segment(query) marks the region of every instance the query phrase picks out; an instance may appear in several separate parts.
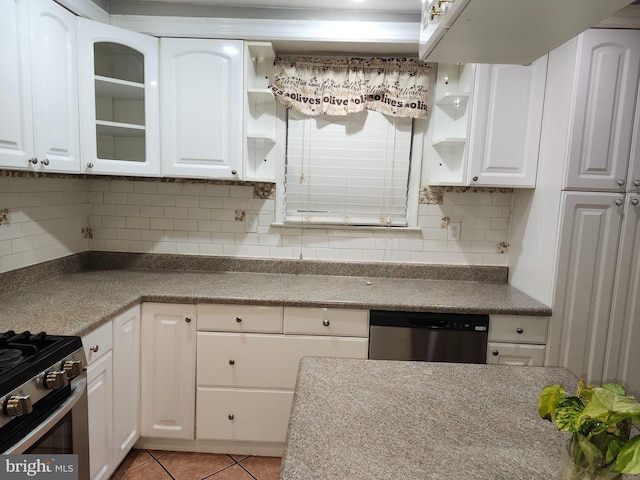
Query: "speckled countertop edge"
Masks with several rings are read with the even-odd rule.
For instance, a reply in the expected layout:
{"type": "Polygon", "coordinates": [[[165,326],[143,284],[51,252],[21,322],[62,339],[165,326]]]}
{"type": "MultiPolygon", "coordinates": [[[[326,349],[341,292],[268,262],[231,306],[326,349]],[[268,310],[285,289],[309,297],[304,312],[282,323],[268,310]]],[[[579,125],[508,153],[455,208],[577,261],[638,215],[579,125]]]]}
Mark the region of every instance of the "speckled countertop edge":
{"type": "Polygon", "coordinates": [[[39,284],[34,288],[27,288],[0,296],[0,330],[26,330],[71,335],[83,335],[139,302],[188,303],[220,303],[254,305],[272,305],[466,313],[549,316],[549,308],[508,285],[461,281],[340,276],[304,275],[234,272],[189,272],[110,270],[70,272],[39,284]]]}
{"type": "Polygon", "coordinates": [[[558,478],[563,437],[554,425],[541,419],[537,413],[537,401],[541,390],[546,384],[561,383],[569,390],[575,388],[577,378],[566,370],[557,368],[472,365],[465,364],[305,358],[300,366],[281,471],[281,480],[323,480],[328,478],[357,480],[414,479],[482,480],[547,479],[558,478]]]}

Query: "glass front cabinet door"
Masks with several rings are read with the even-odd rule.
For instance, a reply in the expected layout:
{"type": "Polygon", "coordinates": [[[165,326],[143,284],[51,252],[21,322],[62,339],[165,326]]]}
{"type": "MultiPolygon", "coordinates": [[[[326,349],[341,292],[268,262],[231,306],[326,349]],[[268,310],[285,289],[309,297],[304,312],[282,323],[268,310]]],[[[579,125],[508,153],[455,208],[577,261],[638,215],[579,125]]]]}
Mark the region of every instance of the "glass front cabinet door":
{"type": "Polygon", "coordinates": [[[158,38],[84,19],[80,19],[78,32],[81,152],[82,156],[81,172],[97,174],[156,176],[160,175],[159,140],[158,38]]]}

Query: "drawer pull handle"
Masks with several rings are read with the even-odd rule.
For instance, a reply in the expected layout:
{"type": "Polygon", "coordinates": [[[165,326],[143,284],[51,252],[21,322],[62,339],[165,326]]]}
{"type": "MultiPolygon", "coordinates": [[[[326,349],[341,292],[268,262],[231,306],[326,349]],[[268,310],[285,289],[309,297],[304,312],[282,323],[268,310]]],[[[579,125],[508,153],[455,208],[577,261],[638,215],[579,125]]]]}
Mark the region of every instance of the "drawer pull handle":
{"type": "Polygon", "coordinates": [[[233,419],[234,421],[235,416],[234,418],[234,414],[229,414],[228,417],[228,419],[232,421],[233,419]]]}
{"type": "Polygon", "coordinates": [[[97,353],[99,350],[99,345],[94,345],[90,347],[90,351],[94,353],[97,353]]]}
{"type": "Polygon", "coordinates": [[[190,323],[192,319],[189,317],[185,317],[185,321],[186,323],[190,323]]]}
{"type": "Polygon", "coordinates": [[[242,317],[238,317],[240,316],[236,317],[236,319],[235,319],[237,323],[241,323],[242,321],[242,317]]]}
{"type": "Polygon", "coordinates": [[[326,327],[330,326],[330,320],[328,319],[324,319],[322,323],[326,327]]]}
{"type": "Polygon", "coordinates": [[[233,366],[235,364],[235,360],[231,359],[228,361],[229,365],[233,366]]]}
{"type": "Polygon", "coordinates": [[[517,330],[516,330],[518,334],[523,334],[524,331],[523,328],[517,328],[517,330]]]}
{"type": "Polygon", "coordinates": [[[499,351],[497,350],[493,350],[492,353],[493,356],[497,356],[499,355],[499,351]]]}

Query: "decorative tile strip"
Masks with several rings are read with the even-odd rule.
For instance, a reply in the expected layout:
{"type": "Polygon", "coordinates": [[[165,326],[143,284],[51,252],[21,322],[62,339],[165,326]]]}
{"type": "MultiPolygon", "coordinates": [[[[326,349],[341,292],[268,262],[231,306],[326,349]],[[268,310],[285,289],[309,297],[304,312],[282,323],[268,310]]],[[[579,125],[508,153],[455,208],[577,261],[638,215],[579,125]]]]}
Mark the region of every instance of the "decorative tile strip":
{"type": "Polygon", "coordinates": [[[132,176],[103,175],[97,176],[93,175],[79,174],[49,173],[29,171],[11,170],[0,170],[0,177],[19,178],[53,178],[76,179],[95,179],[119,181],[132,181],[187,184],[201,184],[243,186],[253,186],[253,199],[275,199],[275,183],[269,182],[248,181],[213,179],[172,178],[166,177],[161,178],[132,176]]]}
{"type": "Polygon", "coordinates": [[[444,193],[512,193],[514,188],[482,187],[442,186],[424,186],[420,188],[419,201],[420,204],[443,204],[444,193]]]}

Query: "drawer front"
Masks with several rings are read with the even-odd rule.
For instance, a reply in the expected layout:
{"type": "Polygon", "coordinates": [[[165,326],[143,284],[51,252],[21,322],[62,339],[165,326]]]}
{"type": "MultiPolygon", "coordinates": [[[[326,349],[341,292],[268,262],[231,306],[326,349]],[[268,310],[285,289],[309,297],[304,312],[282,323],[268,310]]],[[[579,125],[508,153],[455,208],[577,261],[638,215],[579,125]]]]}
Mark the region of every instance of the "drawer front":
{"type": "Polygon", "coordinates": [[[533,345],[506,343],[502,343],[488,342],[487,347],[487,364],[511,365],[526,366],[543,366],[545,355],[545,345],[533,345]]]}
{"type": "Polygon", "coordinates": [[[283,308],[278,306],[221,305],[215,304],[197,304],[197,324],[198,330],[215,331],[281,333],[283,320],[283,308]]]}
{"type": "Polygon", "coordinates": [[[82,343],[89,366],[99,359],[104,355],[112,350],[113,346],[113,330],[112,322],[110,321],[91,332],[82,338],[82,343]]]}
{"type": "Polygon", "coordinates": [[[290,412],[294,393],[290,391],[246,390],[220,389],[197,388],[196,438],[211,440],[273,442],[285,442],[290,412]]]}
{"type": "Polygon", "coordinates": [[[547,339],[548,317],[523,316],[491,315],[490,320],[488,339],[493,342],[525,343],[529,344],[546,344],[547,339]]]}
{"type": "Polygon", "coordinates": [[[284,307],[284,333],[293,334],[368,337],[369,319],[369,312],[365,310],[347,309],[313,308],[284,307]]]}
{"type": "Polygon", "coordinates": [[[197,332],[197,386],[222,387],[277,388],[294,389],[300,360],[306,356],[342,357],[367,359],[368,341],[362,338],[322,337],[197,332]]]}

